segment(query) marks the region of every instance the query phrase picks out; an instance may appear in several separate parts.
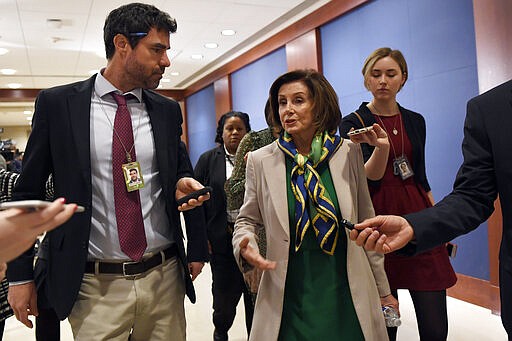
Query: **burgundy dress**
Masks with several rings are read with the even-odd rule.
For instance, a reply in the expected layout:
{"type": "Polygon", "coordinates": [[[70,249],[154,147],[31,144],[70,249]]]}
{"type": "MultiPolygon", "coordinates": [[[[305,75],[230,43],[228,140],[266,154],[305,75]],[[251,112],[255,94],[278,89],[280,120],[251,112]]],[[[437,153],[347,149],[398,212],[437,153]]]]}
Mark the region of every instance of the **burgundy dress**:
{"type": "MultiPolygon", "coordinates": [[[[414,176],[404,180],[398,175],[393,175],[393,159],[402,155],[402,127],[397,116],[386,117],[382,116],[374,117],[379,125],[383,123],[391,142],[389,156],[386,171],[380,182],[380,186],[370,186],[370,192],[376,215],[390,214],[399,215],[416,212],[428,207],[432,206],[423,187],[415,181],[414,176]],[[394,127],[398,130],[397,136],[392,133],[394,127]]],[[[443,245],[415,256],[404,256],[395,252],[385,255],[385,268],[391,289],[407,289],[419,291],[432,291],[443,290],[454,285],[456,281],[456,276],[451,265],[446,248],[443,245]]],[[[403,134],[403,151],[412,168],[412,145],[404,129],[403,134]]]]}

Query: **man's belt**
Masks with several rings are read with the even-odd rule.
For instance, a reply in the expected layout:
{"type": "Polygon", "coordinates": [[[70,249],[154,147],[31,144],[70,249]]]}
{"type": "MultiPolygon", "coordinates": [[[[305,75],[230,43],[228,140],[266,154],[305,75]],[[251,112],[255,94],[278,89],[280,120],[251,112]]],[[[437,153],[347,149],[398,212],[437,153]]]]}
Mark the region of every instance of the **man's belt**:
{"type": "Polygon", "coordinates": [[[108,274],[112,275],[135,276],[142,274],[162,264],[167,260],[177,255],[177,247],[175,243],[172,246],[155,254],[149,258],[142,260],[139,262],[111,262],[98,260],[94,261],[86,261],[85,273],[96,274],[108,274]]]}

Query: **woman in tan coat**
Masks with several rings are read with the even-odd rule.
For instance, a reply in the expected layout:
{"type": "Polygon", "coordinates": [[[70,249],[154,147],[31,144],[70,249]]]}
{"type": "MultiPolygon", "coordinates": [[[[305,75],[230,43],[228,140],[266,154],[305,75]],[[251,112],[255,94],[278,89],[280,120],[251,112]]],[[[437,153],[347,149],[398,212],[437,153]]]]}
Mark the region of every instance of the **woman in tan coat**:
{"type": "Polygon", "coordinates": [[[250,271],[256,267],[264,270],[257,297],[250,340],[388,340],[381,305],[399,305],[390,293],[381,255],[366,251],[347,239],[348,231],[343,223],[343,219],[356,222],[375,215],[368,191],[360,147],[335,135],[341,116],[336,94],[333,88],[321,74],[312,70],[297,70],[281,75],[270,88],[270,98],[274,121],[282,130],[280,137],[276,142],[249,154],[247,162],[245,200],[235,224],[233,243],[235,256],[244,272],[250,271]],[[259,254],[255,231],[259,225],[265,225],[267,242],[267,260],[259,254]]]}

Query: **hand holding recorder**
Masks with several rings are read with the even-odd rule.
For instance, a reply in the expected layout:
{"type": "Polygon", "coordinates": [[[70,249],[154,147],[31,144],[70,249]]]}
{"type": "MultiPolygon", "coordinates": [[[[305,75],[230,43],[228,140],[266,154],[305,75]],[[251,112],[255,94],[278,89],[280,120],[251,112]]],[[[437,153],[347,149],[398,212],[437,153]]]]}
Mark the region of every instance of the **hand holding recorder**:
{"type": "Polygon", "coordinates": [[[351,240],[355,241],[357,245],[362,246],[367,250],[372,251],[376,251],[383,254],[398,250],[403,247],[414,238],[414,232],[407,220],[400,216],[388,215],[381,215],[367,219],[362,222],[355,225],[349,236],[351,240]]]}
{"type": "Polygon", "coordinates": [[[194,179],[189,177],[184,177],[179,180],[176,187],[176,191],[175,195],[178,205],[178,211],[186,211],[202,205],[203,202],[210,199],[211,187],[204,187],[201,183],[194,179]]]}
{"type": "Polygon", "coordinates": [[[357,129],[352,128],[347,134],[352,142],[357,143],[366,143],[373,146],[380,148],[389,148],[389,142],[388,137],[384,129],[382,129],[376,122],[371,126],[365,127],[357,129]]]}

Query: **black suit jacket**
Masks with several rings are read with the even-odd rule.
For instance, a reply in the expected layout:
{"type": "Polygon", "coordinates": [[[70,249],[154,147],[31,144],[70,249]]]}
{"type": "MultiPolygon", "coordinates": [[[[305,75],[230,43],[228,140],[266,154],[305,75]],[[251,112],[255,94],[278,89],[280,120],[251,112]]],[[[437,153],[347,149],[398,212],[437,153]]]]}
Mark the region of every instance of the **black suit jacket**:
{"type": "Polygon", "coordinates": [[[414,228],[416,240],[416,251],[420,252],[473,230],[488,218],[494,209],[494,202],[499,192],[503,217],[503,232],[500,250],[500,279],[502,318],[510,336],[512,333],[512,186],[512,80],[497,87],[470,100],[467,105],[467,114],[464,127],[464,139],[462,145],[464,161],[458,172],[452,192],[433,207],[414,214],[404,216],[414,228]]]}
{"type": "Polygon", "coordinates": [[[221,145],[202,154],[199,159],[194,169],[194,173],[197,180],[204,184],[212,187],[211,199],[203,204],[203,210],[207,227],[207,232],[213,254],[218,254],[233,255],[233,250],[231,242],[232,235],[227,231],[226,195],[224,189],[224,185],[226,181],[226,156],[224,146],[221,145]]]}
{"type": "MultiPolygon", "coordinates": [[[[13,196],[13,200],[32,199],[44,199],[46,179],[51,172],[54,178],[55,197],[65,197],[68,202],[76,203],[85,207],[85,212],[76,214],[67,222],[57,229],[48,233],[49,249],[46,282],[48,298],[60,319],[66,318],[70,313],[80,288],[87,258],[91,219],[92,194],[90,148],[90,121],[91,99],[95,76],[88,80],[41,91],[36,100],[36,106],[33,121],[33,129],[26,148],[23,170],[13,196]]],[[[195,293],[190,279],[183,241],[183,236],[175,196],[176,180],[186,176],[193,176],[192,168],[185,146],[180,140],[182,119],[180,107],[176,102],[145,89],[143,95],[151,123],[160,178],[166,203],[166,211],[179,251],[179,256],[185,273],[186,291],[191,301],[195,303],[195,293]]],[[[33,279],[33,252],[29,251],[10,264],[8,275],[10,281],[33,279]]],[[[205,260],[207,253],[206,235],[204,229],[197,228],[186,232],[189,239],[189,261],[205,260]]]]}

